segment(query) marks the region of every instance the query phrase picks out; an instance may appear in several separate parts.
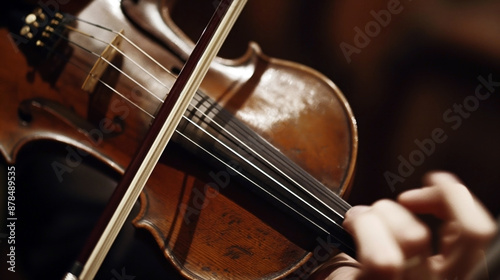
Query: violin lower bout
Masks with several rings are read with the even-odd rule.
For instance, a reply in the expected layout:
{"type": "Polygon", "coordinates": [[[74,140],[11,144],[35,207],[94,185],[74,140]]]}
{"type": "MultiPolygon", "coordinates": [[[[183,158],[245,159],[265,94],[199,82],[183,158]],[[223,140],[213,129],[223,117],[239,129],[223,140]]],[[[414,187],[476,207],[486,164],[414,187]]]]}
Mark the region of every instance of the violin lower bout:
{"type": "Polygon", "coordinates": [[[292,272],[307,261],[315,241],[313,233],[244,187],[242,182],[230,169],[209,167],[199,159],[186,153],[182,148],[170,144],[153,173],[141,197],[141,211],[134,221],[134,225],[149,230],[153,235],[166,256],[179,270],[183,275],[191,279],[272,279],[281,278],[292,272]]]}

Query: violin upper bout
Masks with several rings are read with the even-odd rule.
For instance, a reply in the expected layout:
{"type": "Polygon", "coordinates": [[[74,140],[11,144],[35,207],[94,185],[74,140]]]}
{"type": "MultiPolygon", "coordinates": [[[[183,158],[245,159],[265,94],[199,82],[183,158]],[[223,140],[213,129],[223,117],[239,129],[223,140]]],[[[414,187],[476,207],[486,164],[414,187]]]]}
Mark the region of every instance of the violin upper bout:
{"type": "MultiPolygon", "coordinates": [[[[248,50],[243,56],[237,59],[227,59],[216,57],[201,86],[201,90],[228,110],[319,180],[335,192],[341,194],[346,193],[354,173],[357,151],[357,129],[355,119],[348,103],[338,87],[329,79],[315,70],[301,64],[265,56],[256,43],[250,43],[248,50]]],[[[141,27],[175,53],[182,59],[188,56],[194,45],[187,35],[174,23],[170,15],[173,5],[171,1],[142,0],[135,2],[128,0],[122,2],[123,11],[133,22],[141,27]]]]}
{"type": "Polygon", "coordinates": [[[256,43],[251,43],[245,55],[231,63],[215,64],[208,75],[216,75],[220,73],[236,79],[220,79],[216,81],[228,81],[223,89],[220,83],[204,83],[203,85],[217,102],[222,104],[238,118],[267,140],[275,147],[336,193],[346,194],[354,173],[358,144],[357,125],[351,109],[344,95],[332,81],[314,69],[298,63],[270,57],[264,54],[256,43]]]}

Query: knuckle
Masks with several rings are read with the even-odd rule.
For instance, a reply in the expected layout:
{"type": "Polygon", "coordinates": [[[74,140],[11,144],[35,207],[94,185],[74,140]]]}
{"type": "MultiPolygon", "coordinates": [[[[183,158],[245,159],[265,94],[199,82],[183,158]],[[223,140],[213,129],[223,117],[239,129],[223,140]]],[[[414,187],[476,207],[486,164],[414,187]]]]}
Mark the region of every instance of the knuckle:
{"type": "Polygon", "coordinates": [[[476,241],[476,243],[481,243],[486,242],[492,239],[497,233],[497,229],[496,225],[492,222],[478,227],[467,227],[463,229],[462,233],[465,239],[472,241],[476,241]]]}
{"type": "Polygon", "coordinates": [[[466,193],[470,195],[469,189],[463,184],[459,183],[450,183],[446,184],[440,184],[436,186],[444,196],[451,193],[460,192],[466,193]]]}
{"type": "Polygon", "coordinates": [[[403,234],[403,238],[405,243],[412,245],[419,246],[426,244],[430,242],[431,236],[430,228],[429,230],[425,225],[418,223],[413,226],[409,227],[403,234]]]}
{"type": "Polygon", "coordinates": [[[394,201],[387,199],[382,199],[376,202],[372,205],[373,209],[378,210],[389,210],[394,208],[396,204],[394,201]]]}

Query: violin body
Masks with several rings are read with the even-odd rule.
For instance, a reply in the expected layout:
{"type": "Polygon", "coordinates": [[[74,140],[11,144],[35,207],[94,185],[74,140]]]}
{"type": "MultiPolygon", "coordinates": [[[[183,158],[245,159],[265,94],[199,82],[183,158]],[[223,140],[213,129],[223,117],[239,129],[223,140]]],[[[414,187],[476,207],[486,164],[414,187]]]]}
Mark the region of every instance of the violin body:
{"type": "MultiPolygon", "coordinates": [[[[124,171],[144,137],[154,114],[161,102],[148,92],[155,92],[163,100],[175,78],[175,72],[181,68],[193,45],[169,18],[169,11],[175,3],[168,1],[127,1],[95,0],[84,4],[73,1],[52,8],[115,30],[120,30],[171,73],[156,65],[125,40],[120,45],[121,53],[110,58],[114,67],[108,66],[101,72],[93,68],[99,59],[79,46],[105,53],[103,44],[72,30],[67,33],[69,40],[60,42],[54,54],[39,61],[23,50],[22,40],[4,27],[0,31],[2,39],[0,45],[3,64],[9,66],[0,68],[2,102],[0,106],[0,150],[7,164],[16,164],[17,155],[28,145],[36,146],[38,142],[52,141],[64,144],[65,162],[51,164],[54,175],[62,184],[69,174],[80,167],[81,160],[90,156],[120,174],[124,171]],[[114,92],[119,92],[149,113],[139,109],[114,92]],[[96,75],[102,82],[89,83],[96,75]]],[[[313,232],[297,223],[291,217],[244,186],[248,183],[225,165],[212,165],[185,146],[174,141],[168,145],[141,195],[139,212],[133,222],[136,227],[148,230],[157,242],[159,249],[184,277],[191,279],[273,279],[301,275],[304,271],[293,272],[306,263],[317,245],[313,232]]],[[[304,66],[266,56],[252,43],[246,54],[235,60],[216,58],[200,90],[238,120],[332,191],[340,195],[347,194],[354,171],[357,143],[356,125],[348,104],[336,86],[321,74],[304,66]]],[[[118,37],[78,21],[74,27],[86,34],[112,41],[118,37]]]]}

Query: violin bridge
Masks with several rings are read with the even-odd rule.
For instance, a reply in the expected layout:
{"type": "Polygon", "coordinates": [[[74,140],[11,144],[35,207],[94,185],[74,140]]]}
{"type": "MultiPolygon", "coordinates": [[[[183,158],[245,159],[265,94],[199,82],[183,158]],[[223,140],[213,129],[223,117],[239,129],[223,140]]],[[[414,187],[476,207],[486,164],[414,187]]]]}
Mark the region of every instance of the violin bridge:
{"type": "MultiPolygon", "coordinates": [[[[82,86],[83,90],[91,94],[94,91],[97,84],[100,80],[104,72],[107,68],[110,62],[115,58],[118,53],[118,50],[122,41],[122,36],[116,35],[115,37],[108,45],[101,54],[90,71],[85,80],[82,86]]],[[[119,33],[123,35],[123,29],[119,33]]]]}

